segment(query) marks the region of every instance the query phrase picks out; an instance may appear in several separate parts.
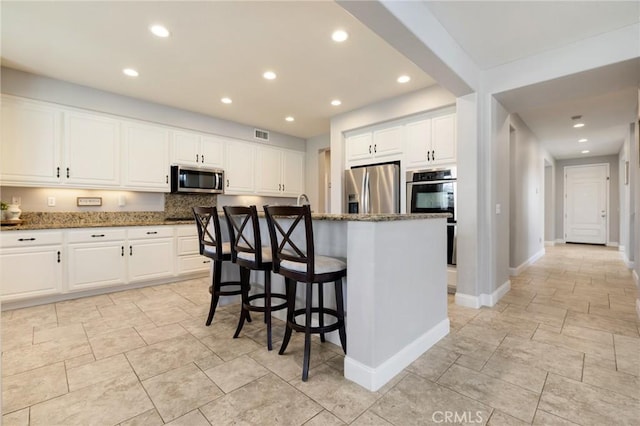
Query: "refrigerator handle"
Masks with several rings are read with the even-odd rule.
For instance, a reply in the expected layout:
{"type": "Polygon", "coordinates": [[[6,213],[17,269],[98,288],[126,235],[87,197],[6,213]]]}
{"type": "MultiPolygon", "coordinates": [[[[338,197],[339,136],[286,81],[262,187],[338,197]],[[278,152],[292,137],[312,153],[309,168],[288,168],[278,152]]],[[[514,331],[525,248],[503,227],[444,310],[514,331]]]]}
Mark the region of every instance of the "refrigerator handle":
{"type": "Polygon", "coordinates": [[[371,213],[370,202],[370,174],[368,170],[365,171],[364,184],[363,190],[364,198],[363,209],[364,209],[363,213],[367,213],[367,214],[371,213]]]}

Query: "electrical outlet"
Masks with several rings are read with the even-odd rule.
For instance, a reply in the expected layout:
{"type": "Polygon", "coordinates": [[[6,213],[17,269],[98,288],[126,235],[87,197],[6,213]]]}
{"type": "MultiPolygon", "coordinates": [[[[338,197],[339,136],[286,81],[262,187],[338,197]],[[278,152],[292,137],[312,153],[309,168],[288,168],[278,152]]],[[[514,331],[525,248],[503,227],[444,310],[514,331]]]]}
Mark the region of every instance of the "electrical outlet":
{"type": "Polygon", "coordinates": [[[47,201],[47,205],[50,207],[54,207],[56,204],[56,198],[54,197],[48,197],[47,201]]]}
{"type": "Polygon", "coordinates": [[[20,205],[21,203],[21,197],[19,196],[13,196],[12,199],[12,204],[16,204],[20,205]]]}

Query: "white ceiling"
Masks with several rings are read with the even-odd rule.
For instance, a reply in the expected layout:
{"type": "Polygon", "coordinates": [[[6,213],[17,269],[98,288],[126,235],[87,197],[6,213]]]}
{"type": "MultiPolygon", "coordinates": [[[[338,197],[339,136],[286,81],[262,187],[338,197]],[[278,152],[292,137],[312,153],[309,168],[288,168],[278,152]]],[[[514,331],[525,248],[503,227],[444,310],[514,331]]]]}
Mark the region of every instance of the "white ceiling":
{"type": "Polygon", "coordinates": [[[304,138],[328,132],[330,117],[377,101],[433,85],[432,79],[334,2],[162,2],[24,2],[2,1],[2,64],[8,67],[201,113],[304,138]],[[157,39],[147,30],[153,23],[162,23],[173,33],[169,39],[157,39]],[[331,40],[331,33],[338,28],[345,29],[351,37],[339,45],[331,40]],[[126,67],[136,68],[141,74],[135,79],[125,77],[120,70],[126,67]],[[273,81],[264,80],[261,75],[268,69],[274,70],[279,77],[273,81]],[[410,75],[413,79],[403,86],[395,81],[400,74],[410,75]],[[342,106],[334,107],[329,103],[334,98],[342,99],[342,106]],[[221,104],[220,99],[227,96],[234,100],[231,105],[221,104]],[[290,115],[296,118],[292,124],[283,120],[290,115]]]}
{"type": "MultiPolygon", "coordinates": [[[[481,69],[491,73],[491,68],[638,23],[640,19],[640,1],[613,2],[609,1],[531,1],[527,2],[483,1],[456,1],[430,2],[426,4],[448,32],[481,69]]],[[[614,155],[618,153],[628,132],[628,125],[637,118],[638,90],[640,86],[640,51],[639,58],[621,63],[501,93],[495,96],[508,111],[519,115],[553,157],[559,159],[581,157],[581,150],[590,150],[587,156],[614,155]],[[584,128],[573,129],[571,116],[582,115],[586,124],[584,128]],[[578,138],[588,138],[588,143],[578,143],[578,138]]]]}
{"type": "MultiPolygon", "coordinates": [[[[333,1],[267,2],[254,1],[180,2],[163,1],[123,2],[32,2],[1,1],[2,23],[1,65],[305,138],[329,132],[329,117],[380,100],[427,87],[436,82],[333,1]],[[160,22],[173,32],[169,39],[157,39],[148,32],[149,25],[160,22]],[[347,29],[351,38],[341,45],[330,40],[330,33],[337,28],[347,29]],[[126,78],[120,71],[125,67],[136,67],[141,73],[137,79],[126,78]],[[260,76],[267,68],[278,72],[276,81],[266,81],[260,76]],[[412,76],[412,82],[401,86],[394,79],[405,73],[412,76]],[[233,98],[232,105],[224,105],[219,101],[224,95],[233,98]],[[338,97],[344,104],[336,108],[328,103],[338,97]],[[286,115],[295,116],[295,123],[284,122],[286,115]]],[[[430,1],[425,3],[452,36],[482,70],[490,68],[636,23],[640,18],[640,2],[581,1],[543,2],[430,1]]],[[[498,94],[498,99],[511,112],[518,113],[554,157],[565,158],[580,156],[575,132],[566,122],[572,115],[583,115],[588,121],[580,133],[589,139],[591,155],[617,154],[636,106],[640,72],[638,60],[498,94]]]]}

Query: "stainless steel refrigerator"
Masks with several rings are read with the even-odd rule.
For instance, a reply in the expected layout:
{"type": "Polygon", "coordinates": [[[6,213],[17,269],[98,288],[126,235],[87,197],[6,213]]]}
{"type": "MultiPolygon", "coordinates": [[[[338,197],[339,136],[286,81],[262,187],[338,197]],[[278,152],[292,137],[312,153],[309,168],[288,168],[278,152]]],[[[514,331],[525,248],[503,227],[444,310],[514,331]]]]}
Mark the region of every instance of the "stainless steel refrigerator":
{"type": "Polygon", "coordinates": [[[347,213],[400,213],[400,169],[399,164],[394,163],[392,164],[385,164],[357,167],[345,171],[345,192],[344,211],[347,213]]]}

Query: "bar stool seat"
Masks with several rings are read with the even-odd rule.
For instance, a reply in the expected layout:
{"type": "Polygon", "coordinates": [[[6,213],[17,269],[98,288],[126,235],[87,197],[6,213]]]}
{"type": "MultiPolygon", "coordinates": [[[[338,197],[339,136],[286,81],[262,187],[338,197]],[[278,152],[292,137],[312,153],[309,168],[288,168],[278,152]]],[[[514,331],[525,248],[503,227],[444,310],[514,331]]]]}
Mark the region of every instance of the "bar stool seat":
{"type": "Polygon", "coordinates": [[[268,350],[272,350],[272,324],[271,313],[288,307],[286,294],[272,293],[271,288],[272,256],[270,248],[262,246],[258,216],[256,206],[223,206],[227,221],[231,243],[232,260],[240,266],[242,289],[242,309],[240,319],[234,337],[238,337],[251,311],[263,312],[267,330],[267,344],[268,350]],[[249,295],[250,285],[250,270],[264,271],[264,291],[249,295]],[[282,303],[273,305],[273,299],[280,299],[282,303]],[[262,300],[262,305],[253,302],[262,300]]]}
{"type": "Polygon", "coordinates": [[[332,257],[315,255],[311,211],[308,205],[301,206],[264,206],[271,241],[274,272],[284,275],[287,295],[287,321],[284,339],[279,353],[284,354],[293,331],[305,333],[305,341],[302,380],[307,382],[310,360],[311,334],[319,334],[321,341],[325,342],[325,333],[338,330],[342,348],[346,355],[347,348],[342,283],[342,278],[346,277],[347,265],[344,260],[332,257]],[[336,309],[331,309],[324,306],[323,284],[333,282],[335,287],[336,309]],[[306,283],[305,307],[300,309],[295,308],[297,282],[306,283]],[[291,237],[299,224],[304,227],[304,241],[296,243],[291,237]],[[317,286],[317,305],[313,305],[313,286],[317,286]],[[318,326],[312,326],[312,314],[318,314],[318,326]],[[333,323],[325,325],[325,316],[335,319],[333,323]],[[304,323],[297,322],[296,318],[304,314],[304,323]]]}
{"type": "MultiPolygon", "coordinates": [[[[212,283],[209,289],[211,296],[209,313],[206,322],[207,327],[212,323],[215,312],[220,296],[233,296],[242,294],[242,287],[240,281],[230,281],[222,282],[221,271],[223,262],[232,262],[232,254],[230,242],[222,242],[221,231],[217,209],[214,205],[213,207],[194,207],[192,208],[196,223],[199,239],[199,253],[213,260],[213,266],[212,283]]],[[[252,321],[248,317],[247,321],[252,321]]]]}

